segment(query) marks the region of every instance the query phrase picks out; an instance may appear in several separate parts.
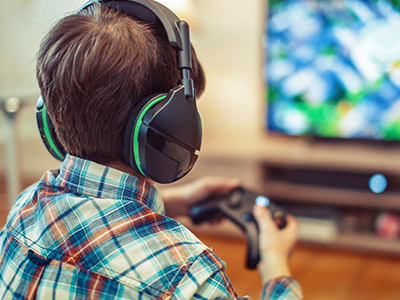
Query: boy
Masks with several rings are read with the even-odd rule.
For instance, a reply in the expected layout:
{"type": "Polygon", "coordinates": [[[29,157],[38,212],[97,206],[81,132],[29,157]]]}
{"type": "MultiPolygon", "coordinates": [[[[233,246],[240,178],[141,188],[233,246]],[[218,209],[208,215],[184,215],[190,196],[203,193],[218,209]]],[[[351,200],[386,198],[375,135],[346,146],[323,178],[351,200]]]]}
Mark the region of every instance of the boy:
{"type": "MultiPolygon", "coordinates": [[[[161,198],[150,180],[131,167],[124,158],[123,142],[129,116],[143,98],[156,93],[167,93],[182,77],[177,67],[176,51],[168,43],[164,29],[108,7],[101,1],[59,21],[43,40],[38,54],[37,75],[44,102],[59,141],[68,154],[59,170],[46,172],[40,181],[27,189],[19,196],[10,212],[7,224],[1,233],[0,292],[3,298],[24,299],[40,298],[145,299],[233,299],[238,297],[224,271],[225,265],[214,253],[183,226],[170,217],[188,213],[190,205],[212,194],[226,193],[239,185],[235,180],[208,178],[193,183],[185,187],[165,189],[161,198]]],[[[258,268],[265,283],[264,298],[276,299],[282,295],[289,299],[299,299],[301,295],[298,285],[290,276],[287,266],[287,258],[296,238],[296,223],[289,215],[286,230],[278,231],[266,209],[256,206],[254,212],[259,223],[261,260],[258,268]]],[[[190,73],[198,96],[203,92],[205,84],[204,73],[193,51],[193,66],[190,73]]]]}

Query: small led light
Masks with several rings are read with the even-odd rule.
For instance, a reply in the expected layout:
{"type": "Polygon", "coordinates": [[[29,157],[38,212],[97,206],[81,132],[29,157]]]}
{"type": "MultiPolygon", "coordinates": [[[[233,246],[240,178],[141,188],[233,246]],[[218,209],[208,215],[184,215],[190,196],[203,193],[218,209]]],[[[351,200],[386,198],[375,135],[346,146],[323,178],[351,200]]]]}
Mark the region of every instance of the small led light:
{"type": "Polygon", "coordinates": [[[261,196],[257,196],[255,200],[255,203],[260,206],[267,207],[269,206],[270,202],[270,201],[267,197],[260,195],[261,196]]]}
{"type": "Polygon", "coordinates": [[[375,174],[371,176],[369,180],[369,187],[372,192],[377,194],[381,193],[385,191],[387,187],[387,179],[384,175],[380,174],[375,174]]]}

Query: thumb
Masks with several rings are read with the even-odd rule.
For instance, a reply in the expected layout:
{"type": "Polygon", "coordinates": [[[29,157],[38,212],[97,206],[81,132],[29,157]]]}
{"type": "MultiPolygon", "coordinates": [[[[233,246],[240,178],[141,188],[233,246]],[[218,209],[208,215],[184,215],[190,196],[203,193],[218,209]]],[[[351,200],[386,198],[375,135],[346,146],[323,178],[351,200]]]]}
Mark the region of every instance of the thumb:
{"type": "Polygon", "coordinates": [[[276,226],[272,218],[272,216],[268,208],[255,204],[253,208],[253,213],[258,224],[259,228],[261,232],[267,232],[272,230],[276,230],[276,226]]]}

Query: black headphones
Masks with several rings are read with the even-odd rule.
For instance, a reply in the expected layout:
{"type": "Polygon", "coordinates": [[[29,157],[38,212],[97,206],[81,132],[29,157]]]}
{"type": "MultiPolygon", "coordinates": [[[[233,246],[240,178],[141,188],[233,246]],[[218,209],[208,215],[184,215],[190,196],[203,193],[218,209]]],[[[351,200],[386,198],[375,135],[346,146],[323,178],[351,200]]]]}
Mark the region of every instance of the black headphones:
{"type": "MultiPolygon", "coordinates": [[[[191,46],[189,35],[189,27],[187,23],[181,20],[171,11],[159,3],[151,0],[91,0],[81,7],[77,13],[97,2],[123,12],[136,19],[155,24],[159,24],[165,29],[170,45],[177,51],[177,67],[181,72],[181,78],[178,85],[165,94],[158,94],[147,97],[134,108],[130,115],[126,126],[123,149],[125,162],[134,170],[140,174],[159,183],[169,183],[180,179],[192,169],[198,157],[197,153],[200,149],[202,134],[201,120],[196,106],[196,95],[190,73],[192,67],[191,46]]],[[[42,97],[40,97],[37,104],[37,122],[40,134],[47,149],[56,159],[61,160],[65,159],[66,151],[56,137],[54,127],[47,113],[42,97]]]]}

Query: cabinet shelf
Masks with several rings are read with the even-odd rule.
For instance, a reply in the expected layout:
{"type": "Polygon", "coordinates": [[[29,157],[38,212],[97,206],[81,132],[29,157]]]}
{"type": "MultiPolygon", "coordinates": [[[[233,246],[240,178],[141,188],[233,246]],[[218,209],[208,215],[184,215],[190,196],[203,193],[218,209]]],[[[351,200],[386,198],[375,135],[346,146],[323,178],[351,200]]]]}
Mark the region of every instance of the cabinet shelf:
{"type": "Polygon", "coordinates": [[[372,252],[376,252],[389,254],[397,256],[400,254],[400,240],[392,240],[378,237],[372,234],[354,234],[342,233],[344,234],[339,234],[334,238],[330,240],[319,241],[315,240],[304,239],[300,239],[300,242],[310,244],[327,246],[331,247],[342,248],[365,251],[372,252]]]}
{"type": "Polygon", "coordinates": [[[393,240],[382,238],[372,234],[340,234],[333,242],[333,244],[338,246],[355,248],[360,249],[371,251],[376,251],[395,254],[398,255],[400,254],[400,240],[393,240]]]}
{"type": "MultiPolygon", "coordinates": [[[[400,214],[400,147],[370,146],[361,144],[306,142],[298,139],[274,138],[270,136],[253,141],[244,142],[242,138],[228,142],[221,140],[207,143],[196,169],[188,178],[192,179],[210,175],[239,178],[243,185],[256,190],[287,208],[297,210],[292,212],[295,216],[311,219],[316,218],[321,224],[312,225],[312,220],[308,224],[300,239],[306,242],[334,247],[373,251],[380,253],[400,255],[400,237],[394,241],[375,235],[376,218],[382,213],[388,212],[400,214]],[[375,194],[369,190],[369,179],[376,173],[384,174],[388,180],[388,187],[383,193],[375,194]],[[333,211],[332,215],[320,215],[321,211],[333,211]]],[[[227,229],[220,234],[234,232],[233,228],[227,229]]]]}
{"type": "Polygon", "coordinates": [[[303,185],[271,180],[266,182],[263,188],[263,193],[273,199],[277,199],[282,202],[292,202],[308,204],[319,204],[341,206],[370,208],[387,209],[400,210],[400,195],[393,192],[389,192],[381,194],[373,194],[372,192],[360,191],[349,189],[342,189],[325,187],[321,187],[310,185],[303,185]]]}

